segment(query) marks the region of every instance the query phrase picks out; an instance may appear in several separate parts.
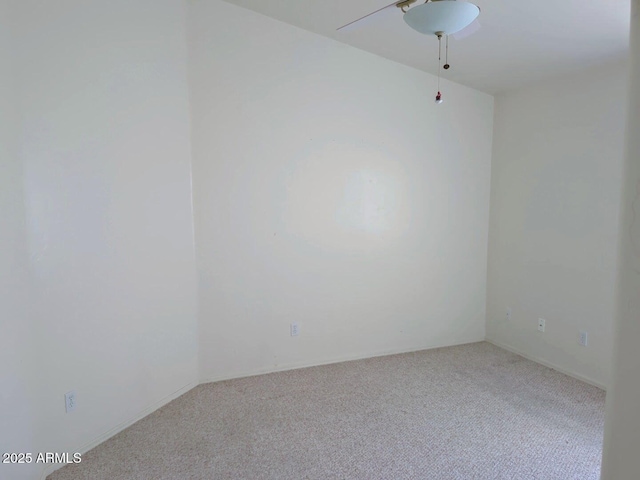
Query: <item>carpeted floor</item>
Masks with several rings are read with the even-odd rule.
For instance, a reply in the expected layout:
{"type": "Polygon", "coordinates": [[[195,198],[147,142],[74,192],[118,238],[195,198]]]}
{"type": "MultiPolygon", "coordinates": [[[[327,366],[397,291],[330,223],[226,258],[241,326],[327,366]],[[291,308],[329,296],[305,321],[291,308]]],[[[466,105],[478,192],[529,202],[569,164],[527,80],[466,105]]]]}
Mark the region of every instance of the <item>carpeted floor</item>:
{"type": "Polygon", "coordinates": [[[603,431],[605,392],[484,342],[467,345],[303,369],[199,386],[84,455],[81,464],[67,466],[47,478],[51,480],[88,479],[94,480],[289,479],[380,479],[461,480],[484,479],[597,480],[599,476],[603,431]]]}

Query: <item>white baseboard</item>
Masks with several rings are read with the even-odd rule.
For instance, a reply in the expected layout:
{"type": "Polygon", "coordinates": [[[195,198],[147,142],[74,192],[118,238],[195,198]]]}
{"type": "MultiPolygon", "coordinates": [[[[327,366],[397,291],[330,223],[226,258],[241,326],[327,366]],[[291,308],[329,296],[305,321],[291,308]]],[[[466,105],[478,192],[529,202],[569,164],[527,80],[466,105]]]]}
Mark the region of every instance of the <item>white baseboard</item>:
{"type": "Polygon", "coordinates": [[[599,388],[606,391],[608,387],[590,378],[568,370],[540,358],[525,353],[520,350],[494,340],[487,338],[486,341],[498,347],[537,363],[552,369],[576,379],[599,388]]]}
{"type": "MultiPolygon", "coordinates": [[[[83,454],[87,452],[112,437],[170,402],[186,393],[198,385],[196,382],[191,382],[169,395],[151,404],[132,417],[100,435],[72,452],[83,454]]],[[[66,465],[55,464],[46,466],[41,475],[41,480],[45,480],[47,476],[66,465]]]]}
{"type": "Polygon", "coordinates": [[[384,356],[411,353],[439,348],[444,348],[464,345],[486,341],[483,337],[475,339],[472,339],[456,343],[440,345],[428,345],[415,347],[408,349],[402,349],[396,350],[392,349],[354,355],[346,355],[327,360],[313,362],[301,362],[271,366],[242,372],[238,372],[214,377],[204,377],[200,379],[200,384],[204,384],[255,376],[286,371],[340,363],[384,356]]]}

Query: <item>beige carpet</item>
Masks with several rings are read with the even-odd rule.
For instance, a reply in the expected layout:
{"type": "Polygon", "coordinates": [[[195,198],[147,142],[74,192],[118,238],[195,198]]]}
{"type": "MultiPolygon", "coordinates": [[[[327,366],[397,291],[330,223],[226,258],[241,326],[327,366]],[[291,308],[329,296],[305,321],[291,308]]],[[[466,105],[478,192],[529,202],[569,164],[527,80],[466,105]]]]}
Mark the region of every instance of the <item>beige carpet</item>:
{"type": "Polygon", "coordinates": [[[445,480],[497,479],[586,480],[599,478],[605,392],[486,343],[475,344],[357,361],[203,385],[196,388],[84,455],[81,464],[68,466],[47,477],[52,480],[83,479],[99,480],[224,479],[408,479],[445,480]]]}

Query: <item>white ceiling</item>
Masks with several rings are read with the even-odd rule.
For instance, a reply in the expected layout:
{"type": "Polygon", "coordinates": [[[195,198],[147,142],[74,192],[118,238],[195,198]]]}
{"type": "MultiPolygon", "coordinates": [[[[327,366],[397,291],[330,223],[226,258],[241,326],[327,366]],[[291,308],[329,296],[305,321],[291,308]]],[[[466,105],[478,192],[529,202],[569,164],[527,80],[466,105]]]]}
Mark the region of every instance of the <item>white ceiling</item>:
{"type": "MultiPolygon", "coordinates": [[[[482,25],[481,30],[464,40],[450,39],[450,70],[444,74],[446,78],[492,94],[526,85],[542,79],[623,58],[628,52],[630,0],[474,0],[482,11],[479,19],[482,25]]],[[[365,22],[356,28],[338,32],[337,28],[388,4],[392,0],[224,0],[381,56],[432,73],[437,73],[437,38],[418,34],[405,24],[399,9],[391,8],[365,22]]]]}

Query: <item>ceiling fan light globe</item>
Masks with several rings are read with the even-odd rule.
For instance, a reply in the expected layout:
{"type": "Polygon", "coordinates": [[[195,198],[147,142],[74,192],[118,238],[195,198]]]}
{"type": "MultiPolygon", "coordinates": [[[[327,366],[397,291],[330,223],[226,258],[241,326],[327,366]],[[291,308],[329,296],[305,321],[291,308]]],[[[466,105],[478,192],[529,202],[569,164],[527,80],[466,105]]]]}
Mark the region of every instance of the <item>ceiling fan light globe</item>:
{"type": "Polygon", "coordinates": [[[404,20],[410,27],[419,32],[425,34],[435,35],[439,33],[446,35],[450,35],[460,31],[473,23],[480,13],[480,8],[470,2],[461,2],[453,0],[439,0],[425,3],[409,9],[404,15],[404,20]]]}

